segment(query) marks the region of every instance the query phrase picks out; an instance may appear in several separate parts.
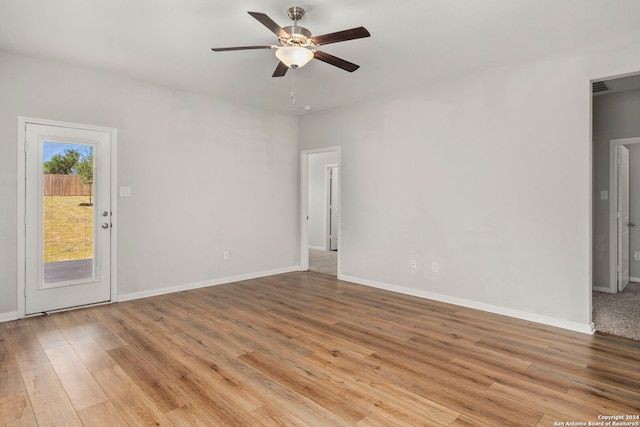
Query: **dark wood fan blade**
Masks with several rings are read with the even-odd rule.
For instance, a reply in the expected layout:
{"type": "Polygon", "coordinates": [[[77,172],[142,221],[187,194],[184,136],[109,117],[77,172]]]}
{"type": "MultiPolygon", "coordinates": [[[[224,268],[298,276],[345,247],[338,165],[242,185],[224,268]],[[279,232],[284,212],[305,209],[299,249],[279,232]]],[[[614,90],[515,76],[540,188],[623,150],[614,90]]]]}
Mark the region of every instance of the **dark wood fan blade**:
{"type": "Polygon", "coordinates": [[[288,34],[276,23],[270,18],[266,14],[257,12],[247,12],[249,14],[261,23],[271,31],[278,37],[288,37],[288,34]]]}
{"type": "Polygon", "coordinates": [[[363,27],[359,27],[350,29],[318,36],[312,38],[313,42],[318,46],[333,43],[356,39],[370,37],[370,33],[363,27]]]}
{"type": "Polygon", "coordinates": [[[289,68],[289,67],[280,61],[277,66],[272,76],[273,77],[283,77],[287,72],[289,68]]]}
{"type": "Polygon", "coordinates": [[[242,47],[234,47],[216,48],[212,48],[212,50],[216,52],[229,51],[245,50],[264,49],[271,49],[274,47],[272,46],[246,46],[242,47]]]}
{"type": "Polygon", "coordinates": [[[335,66],[347,71],[352,72],[358,69],[360,66],[321,51],[316,51],[314,54],[314,58],[327,63],[335,66]]]}

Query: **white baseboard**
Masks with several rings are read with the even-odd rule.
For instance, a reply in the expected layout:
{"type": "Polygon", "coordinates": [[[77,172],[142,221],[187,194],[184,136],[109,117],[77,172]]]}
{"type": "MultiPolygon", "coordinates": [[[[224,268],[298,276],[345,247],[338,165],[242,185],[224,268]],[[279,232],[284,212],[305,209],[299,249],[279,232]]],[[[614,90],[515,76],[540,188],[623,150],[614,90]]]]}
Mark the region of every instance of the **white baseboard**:
{"type": "MultiPolygon", "coordinates": [[[[598,285],[595,284],[592,286],[592,290],[595,291],[607,293],[617,293],[617,289],[616,289],[612,291],[608,285],[598,285]]],[[[640,278],[636,277],[630,277],[630,282],[640,282],[640,278]]]]}
{"type": "Polygon", "coordinates": [[[589,324],[584,324],[521,311],[513,309],[479,302],[451,296],[388,284],[346,275],[340,275],[338,278],[342,280],[386,290],[399,293],[442,302],[502,315],[570,330],[587,334],[593,334],[595,330],[593,323],[589,324]]]}
{"type": "Polygon", "coordinates": [[[299,266],[285,268],[241,275],[214,279],[200,282],[184,284],[157,289],[128,293],[118,294],[118,301],[122,302],[132,300],[150,297],[206,287],[241,281],[280,274],[292,272],[301,270],[299,266]]]}
{"type": "Polygon", "coordinates": [[[323,251],[327,250],[326,249],[324,246],[315,246],[309,245],[308,248],[311,249],[323,251]]]}
{"type": "Polygon", "coordinates": [[[16,311],[12,312],[0,313],[0,323],[5,322],[16,320],[18,319],[18,313],[19,312],[16,311]]]}

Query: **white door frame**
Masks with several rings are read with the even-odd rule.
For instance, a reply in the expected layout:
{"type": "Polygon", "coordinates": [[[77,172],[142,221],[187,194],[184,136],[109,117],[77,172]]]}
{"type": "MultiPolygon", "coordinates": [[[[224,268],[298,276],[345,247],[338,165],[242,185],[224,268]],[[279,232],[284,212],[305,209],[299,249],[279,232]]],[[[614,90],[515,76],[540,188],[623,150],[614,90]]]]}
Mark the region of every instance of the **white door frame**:
{"type": "MultiPolygon", "coordinates": [[[[300,267],[300,271],[307,271],[309,267],[308,248],[308,233],[308,184],[309,156],[313,154],[332,152],[338,152],[338,172],[341,177],[341,146],[333,146],[324,148],[305,150],[301,150],[300,203],[300,267]]],[[[341,251],[338,251],[337,258],[337,273],[339,279],[340,277],[340,255],[341,251]]],[[[340,206],[342,205],[341,201],[342,193],[341,187],[342,179],[339,182],[340,187],[339,194],[340,206]]],[[[338,236],[341,236],[341,221],[338,228],[338,236]]]]}
{"type": "Polygon", "coordinates": [[[324,227],[324,242],[325,250],[331,250],[331,220],[332,222],[331,213],[331,182],[332,178],[331,173],[331,169],[339,166],[334,163],[325,165],[324,176],[325,197],[324,212],[325,216],[324,227]]]}
{"type": "Polygon", "coordinates": [[[609,268],[610,272],[609,279],[609,288],[593,288],[596,290],[612,293],[617,293],[617,269],[618,261],[617,257],[618,253],[617,229],[618,225],[617,217],[618,197],[617,193],[618,175],[617,160],[618,154],[618,146],[636,144],[640,143],[640,137],[633,137],[629,138],[610,139],[609,186],[609,251],[610,257],[609,268]]]}
{"type": "Polygon", "coordinates": [[[116,195],[117,179],[117,129],[97,126],[27,117],[19,116],[18,121],[18,160],[17,181],[18,185],[17,222],[17,296],[18,318],[25,318],[26,260],[26,240],[25,236],[26,196],[26,155],[25,151],[26,131],[27,124],[47,125],[106,132],[110,133],[111,139],[110,169],[111,175],[111,191],[110,200],[112,213],[111,220],[112,225],[111,234],[110,264],[111,276],[111,302],[118,302],[117,285],[117,199],[116,195]]]}

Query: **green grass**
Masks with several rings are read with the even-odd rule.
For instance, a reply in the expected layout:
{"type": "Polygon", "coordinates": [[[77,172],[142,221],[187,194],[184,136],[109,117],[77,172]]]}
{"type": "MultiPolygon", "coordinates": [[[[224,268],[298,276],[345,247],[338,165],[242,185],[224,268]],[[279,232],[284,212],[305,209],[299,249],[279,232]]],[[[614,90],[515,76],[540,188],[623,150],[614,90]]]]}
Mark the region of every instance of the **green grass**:
{"type": "Polygon", "coordinates": [[[44,263],[63,261],[93,258],[93,206],[80,206],[80,204],[88,202],[88,196],[44,196],[44,263]]]}

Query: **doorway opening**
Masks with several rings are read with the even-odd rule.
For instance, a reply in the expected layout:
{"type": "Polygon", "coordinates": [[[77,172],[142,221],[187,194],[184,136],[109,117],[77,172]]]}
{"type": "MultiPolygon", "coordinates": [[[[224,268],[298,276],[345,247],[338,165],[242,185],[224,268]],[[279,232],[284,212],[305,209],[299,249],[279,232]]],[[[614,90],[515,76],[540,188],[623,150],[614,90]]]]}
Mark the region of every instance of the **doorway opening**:
{"type": "Polygon", "coordinates": [[[640,312],[637,308],[640,304],[640,229],[634,225],[640,218],[640,136],[640,129],[636,125],[637,111],[640,111],[640,74],[593,81],[592,115],[593,163],[592,177],[593,181],[592,214],[592,291],[591,295],[592,321],[596,331],[640,340],[640,312]]]}
{"type": "Polygon", "coordinates": [[[300,267],[301,271],[312,271],[333,276],[339,276],[341,199],[340,184],[340,147],[331,147],[322,149],[301,151],[301,242],[300,267]]]}
{"type": "Polygon", "coordinates": [[[115,157],[116,129],[19,117],[19,178],[18,271],[18,313],[19,317],[114,301],[116,293],[115,266],[116,237],[114,225],[115,200],[112,190],[115,186],[115,157]]]}

